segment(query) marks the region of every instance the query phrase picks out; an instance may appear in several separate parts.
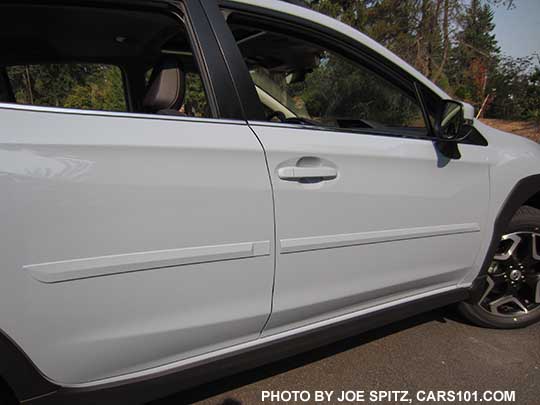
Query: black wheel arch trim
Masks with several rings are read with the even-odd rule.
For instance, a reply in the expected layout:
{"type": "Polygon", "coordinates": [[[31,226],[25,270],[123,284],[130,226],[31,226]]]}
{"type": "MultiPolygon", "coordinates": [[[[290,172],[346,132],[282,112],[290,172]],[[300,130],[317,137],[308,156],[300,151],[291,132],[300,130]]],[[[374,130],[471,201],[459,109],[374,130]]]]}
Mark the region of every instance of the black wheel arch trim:
{"type": "Polygon", "coordinates": [[[0,329],[0,376],[12,390],[20,402],[33,398],[49,394],[56,391],[59,387],[48,380],[38,369],[31,360],[25,353],[5,332],[0,329]]]}
{"type": "Polygon", "coordinates": [[[480,299],[484,289],[484,285],[487,272],[500,241],[500,239],[506,230],[511,220],[519,208],[540,192],[540,174],[536,174],[521,179],[517,183],[507,197],[495,220],[492,236],[489,247],[481,267],[481,269],[471,288],[470,303],[476,303],[480,299]]]}

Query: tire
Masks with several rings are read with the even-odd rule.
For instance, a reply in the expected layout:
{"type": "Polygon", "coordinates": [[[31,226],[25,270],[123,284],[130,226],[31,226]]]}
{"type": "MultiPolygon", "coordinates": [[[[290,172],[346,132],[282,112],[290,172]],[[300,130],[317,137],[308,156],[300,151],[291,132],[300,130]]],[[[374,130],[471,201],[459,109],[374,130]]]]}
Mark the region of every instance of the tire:
{"type": "Polygon", "coordinates": [[[19,403],[8,386],[3,382],[1,378],[0,379],[0,405],[18,405],[19,403]]]}
{"type": "Polygon", "coordinates": [[[525,327],[540,320],[540,260],[537,260],[540,253],[540,210],[529,206],[523,206],[516,213],[509,224],[491,264],[488,274],[483,282],[481,298],[477,303],[461,302],[458,307],[462,315],[475,324],[484,327],[502,329],[512,329],[525,327]],[[531,258],[527,257],[530,252],[531,258]]]}

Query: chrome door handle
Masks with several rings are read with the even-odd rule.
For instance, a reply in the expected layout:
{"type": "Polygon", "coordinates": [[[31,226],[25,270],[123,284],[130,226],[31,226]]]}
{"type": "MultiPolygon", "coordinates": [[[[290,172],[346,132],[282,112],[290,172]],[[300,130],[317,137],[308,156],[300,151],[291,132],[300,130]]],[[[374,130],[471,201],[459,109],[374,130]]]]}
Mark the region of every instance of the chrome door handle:
{"type": "Polygon", "coordinates": [[[328,180],[335,179],[338,173],[337,169],[332,167],[294,167],[283,167],[278,170],[278,175],[281,179],[286,180],[318,179],[328,180]]]}

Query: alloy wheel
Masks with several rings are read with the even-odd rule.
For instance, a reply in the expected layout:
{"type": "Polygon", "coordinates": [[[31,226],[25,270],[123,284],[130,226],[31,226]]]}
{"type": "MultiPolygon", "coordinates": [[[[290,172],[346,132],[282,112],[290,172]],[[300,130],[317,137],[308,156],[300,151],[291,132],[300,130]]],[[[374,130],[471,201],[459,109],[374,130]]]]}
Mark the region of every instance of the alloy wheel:
{"type": "Polygon", "coordinates": [[[479,302],[479,307],[491,314],[496,316],[517,318],[529,314],[534,311],[540,310],[540,233],[526,231],[506,234],[501,239],[498,249],[488,270],[486,288],[479,302]]]}

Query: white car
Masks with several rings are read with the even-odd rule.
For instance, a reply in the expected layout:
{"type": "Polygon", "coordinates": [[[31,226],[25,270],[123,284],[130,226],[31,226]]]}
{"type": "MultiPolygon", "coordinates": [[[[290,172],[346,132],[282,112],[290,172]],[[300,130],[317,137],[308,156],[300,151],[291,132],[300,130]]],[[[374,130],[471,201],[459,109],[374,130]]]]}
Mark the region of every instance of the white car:
{"type": "Polygon", "coordinates": [[[47,404],[70,403],[140,403],[424,311],[460,301],[461,312],[478,325],[501,328],[523,327],[540,319],[540,146],[530,141],[489,127],[474,119],[472,107],[451,98],[401,59],[356,30],[306,8],[283,1],[255,0],[10,1],[0,4],[0,387],[3,403],[47,404]]]}

